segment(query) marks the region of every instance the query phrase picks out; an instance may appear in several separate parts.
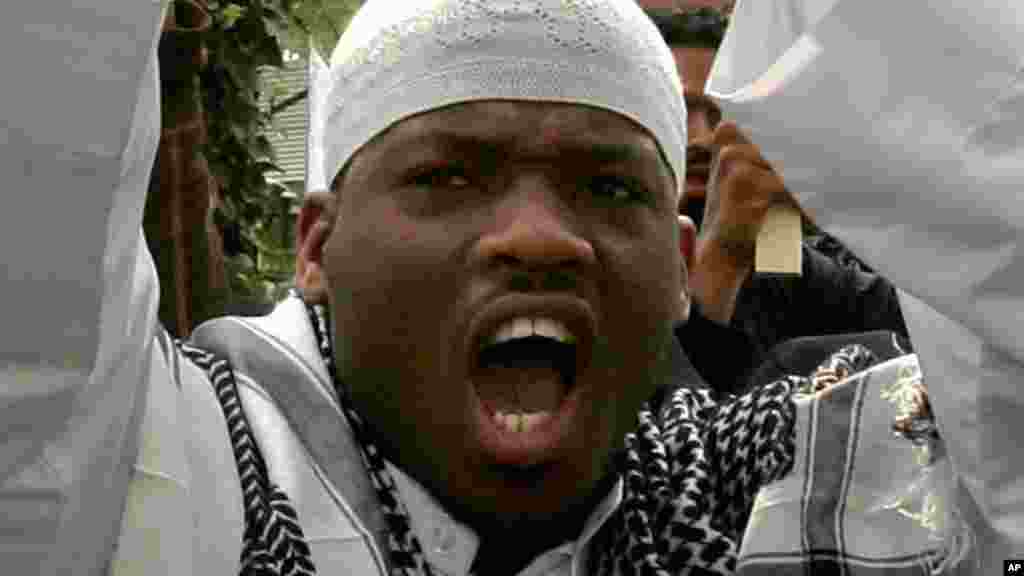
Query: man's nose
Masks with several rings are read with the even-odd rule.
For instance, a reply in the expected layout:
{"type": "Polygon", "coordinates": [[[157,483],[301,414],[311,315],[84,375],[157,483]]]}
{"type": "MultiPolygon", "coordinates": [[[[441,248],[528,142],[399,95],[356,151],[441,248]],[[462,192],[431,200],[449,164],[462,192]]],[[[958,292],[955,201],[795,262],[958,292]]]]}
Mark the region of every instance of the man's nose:
{"type": "Polygon", "coordinates": [[[578,272],[594,263],[595,257],[592,245],[575,230],[576,220],[572,208],[555,192],[550,184],[536,179],[516,185],[516,189],[505,196],[496,208],[495,217],[496,227],[479,240],[475,253],[482,263],[491,266],[506,266],[521,270],[542,270],[547,271],[572,269],[578,272]]]}
{"type": "Polygon", "coordinates": [[[715,127],[714,123],[705,110],[700,107],[690,107],[695,109],[688,109],[687,116],[687,138],[689,144],[710,144],[715,127]]]}

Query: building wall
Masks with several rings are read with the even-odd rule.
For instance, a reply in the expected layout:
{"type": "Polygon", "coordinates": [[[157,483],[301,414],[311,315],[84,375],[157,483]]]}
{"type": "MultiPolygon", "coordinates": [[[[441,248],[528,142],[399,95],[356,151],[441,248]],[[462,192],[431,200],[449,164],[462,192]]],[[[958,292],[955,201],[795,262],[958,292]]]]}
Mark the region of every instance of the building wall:
{"type": "MultiPolygon", "coordinates": [[[[275,114],[273,120],[275,132],[269,135],[277,156],[277,165],[284,170],[285,174],[274,174],[270,177],[293,189],[296,184],[304,188],[306,169],[308,111],[308,100],[304,98],[275,114]]],[[[288,63],[283,70],[272,69],[262,72],[266,88],[261,97],[261,104],[267,108],[305,90],[308,82],[308,66],[304,58],[299,58],[288,63]]]]}

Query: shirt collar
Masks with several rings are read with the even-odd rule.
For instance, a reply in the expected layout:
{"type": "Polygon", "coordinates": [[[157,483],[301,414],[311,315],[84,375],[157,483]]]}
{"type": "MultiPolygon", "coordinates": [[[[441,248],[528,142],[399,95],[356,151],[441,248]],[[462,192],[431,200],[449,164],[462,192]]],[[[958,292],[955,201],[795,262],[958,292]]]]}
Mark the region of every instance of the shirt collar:
{"type": "MultiPolygon", "coordinates": [[[[422,486],[391,463],[387,461],[387,467],[393,478],[400,496],[408,511],[412,529],[424,548],[424,554],[431,565],[450,576],[466,576],[479,548],[479,539],[473,530],[453,519],[422,486]]],[[[591,513],[577,541],[571,544],[574,565],[579,566],[586,553],[587,544],[618,508],[623,499],[623,485],[621,477],[591,513]]]]}

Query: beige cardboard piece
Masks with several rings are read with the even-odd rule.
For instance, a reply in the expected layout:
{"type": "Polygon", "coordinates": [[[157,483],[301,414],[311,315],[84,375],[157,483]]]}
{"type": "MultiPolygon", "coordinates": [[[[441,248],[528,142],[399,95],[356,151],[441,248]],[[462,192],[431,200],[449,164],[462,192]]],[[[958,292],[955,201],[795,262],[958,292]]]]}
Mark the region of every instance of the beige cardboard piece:
{"type": "Polygon", "coordinates": [[[755,272],[762,273],[800,275],[802,267],[802,252],[801,247],[802,239],[801,216],[796,208],[786,205],[777,205],[769,208],[757,239],[755,259],[755,272]]]}

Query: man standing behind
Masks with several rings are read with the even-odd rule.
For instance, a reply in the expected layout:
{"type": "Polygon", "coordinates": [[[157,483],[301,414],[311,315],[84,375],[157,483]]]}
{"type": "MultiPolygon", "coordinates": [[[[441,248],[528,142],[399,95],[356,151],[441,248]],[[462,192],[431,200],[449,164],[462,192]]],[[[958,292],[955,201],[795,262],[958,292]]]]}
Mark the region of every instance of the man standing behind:
{"type": "MultiPolygon", "coordinates": [[[[672,50],[683,85],[687,109],[687,168],[686,187],[680,209],[699,226],[695,263],[688,274],[700,315],[736,330],[733,348],[742,348],[745,339],[754,348],[754,365],[774,346],[793,338],[885,330],[908,336],[893,285],[871,271],[833,238],[818,230],[804,217],[805,228],[810,232],[803,245],[803,268],[800,277],[767,276],[753,272],[756,240],[769,207],[779,203],[794,203],[782,180],[738,126],[724,118],[717,104],[703,91],[727,22],[721,11],[730,4],[719,0],[687,0],[680,2],[640,1],[672,50]]],[[[704,378],[720,392],[738,392],[746,382],[745,374],[756,366],[700,361],[713,353],[706,339],[695,338],[684,329],[679,331],[680,340],[704,378]]]]}

